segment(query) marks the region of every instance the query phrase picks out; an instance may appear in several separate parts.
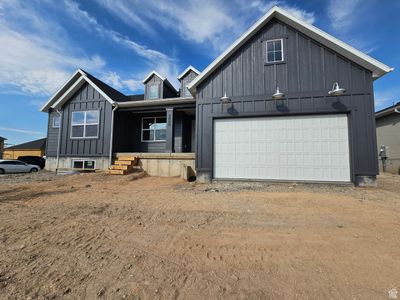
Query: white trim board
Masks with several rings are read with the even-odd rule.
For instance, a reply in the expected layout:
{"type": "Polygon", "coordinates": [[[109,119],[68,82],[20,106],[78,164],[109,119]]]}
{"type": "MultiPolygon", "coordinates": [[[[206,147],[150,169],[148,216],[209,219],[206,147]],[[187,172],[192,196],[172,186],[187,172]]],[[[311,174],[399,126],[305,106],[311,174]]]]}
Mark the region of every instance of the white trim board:
{"type": "Polygon", "coordinates": [[[50,99],[41,109],[42,112],[46,111],[50,108],[56,109],[61,107],[70,97],[82,87],[85,82],[86,82],[90,85],[106,99],[111,105],[115,105],[115,101],[113,100],[96,85],[93,81],[89,79],[85,72],[80,69],[78,69],[62,87],[57,91],[55,95],[50,98],[50,99]],[[72,83],[72,84],[60,97],[60,94],[65,88],[72,83]],[[81,75],[73,81],[78,74],[81,75]]]}
{"type": "Polygon", "coordinates": [[[217,68],[256,33],[274,17],[291,26],[297,30],[317,41],[323,45],[335,51],[350,60],[371,71],[375,79],[380,77],[394,70],[394,69],[377,60],[332,36],[318,28],[299,19],[288,12],[276,6],[274,6],[261,18],[209,65],[188,85],[189,90],[194,94],[196,91],[196,87],[209,75],[217,68]]]}
{"type": "Polygon", "coordinates": [[[151,77],[151,76],[155,75],[161,79],[163,81],[164,81],[167,79],[163,76],[162,76],[154,70],[150,72],[142,82],[144,85],[151,77]]]}
{"type": "Polygon", "coordinates": [[[199,71],[191,65],[189,65],[182,73],[178,75],[177,79],[179,80],[183,79],[181,78],[185,76],[183,75],[185,75],[190,71],[192,71],[198,75],[199,73],[200,75],[200,71],[199,71]]]}

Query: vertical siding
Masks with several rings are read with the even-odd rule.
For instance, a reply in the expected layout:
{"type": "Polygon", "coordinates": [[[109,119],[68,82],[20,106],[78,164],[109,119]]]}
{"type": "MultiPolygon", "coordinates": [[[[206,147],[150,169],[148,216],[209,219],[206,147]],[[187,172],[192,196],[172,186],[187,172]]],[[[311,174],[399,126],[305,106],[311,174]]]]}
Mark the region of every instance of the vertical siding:
{"type": "Polygon", "coordinates": [[[60,156],[74,156],[78,157],[93,156],[109,156],[109,146],[111,131],[111,125],[112,107],[110,103],[100,94],[88,84],[85,84],[80,90],[76,92],[66,104],[62,108],[62,122],[60,148],[60,156]],[[99,110],[100,117],[99,122],[99,131],[98,138],[94,139],[71,139],[71,124],[72,112],[77,111],[84,111],[86,110],[99,110]]]}
{"type": "Polygon", "coordinates": [[[196,158],[197,168],[211,173],[213,161],[213,136],[212,126],[214,117],[233,117],[263,115],[278,115],[324,113],[348,113],[350,119],[353,171],[353,175],[377,175],[376,142],[376,136],[374,128],[373,109],[374,105],[372,81],[373,74],[285,24],[274,19],[257,33],[235,53],[198,86],[196,110],[197,118],[197,136],[198,140],[196,158]],[[284,63],[266,64],[266,57],[265,40],[283,38],[284,63]],[[346,89],[346,95],[339,97],[328,97],[328,92],[336,81],[346,89]],[[281,101],[275,101],[271,99],[277,85],[285,93],[288,99],[281,101]],[[232,104],[224,107],[220,104],[219,99],[225,91],[232,100],[232,104]]]}
{"type": "Polygon", "coordinates": [[[180,87],[181,91],[180,96],[182,97],[184,96],[184,92],[187,88],[188,84],[196,77],[197,77],[197,74],[191,70],[180,80],[181,85],[180,87]]]}
{"type": "Polygon", "coordinates": [[[46,151],[46,156],[51,157],[53,157],[57,156],[58,135],[59,129],[57,128],[53,128],[52,123],[53,125],[53,119],[60,115],[55,111],[50,111],[48,114],[48,128],[47,132],[46,151]]]}

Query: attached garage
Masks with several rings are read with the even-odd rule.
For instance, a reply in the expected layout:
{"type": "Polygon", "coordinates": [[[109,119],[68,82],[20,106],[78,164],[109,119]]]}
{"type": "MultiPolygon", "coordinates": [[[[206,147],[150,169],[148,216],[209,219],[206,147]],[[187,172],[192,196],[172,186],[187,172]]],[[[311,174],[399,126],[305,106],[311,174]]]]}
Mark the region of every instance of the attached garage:
{"type": "Polygon", "coordinates": [[[213,177],[217,179],[244,179],[314,181],[351,182],[348,118],[346,114],[324,114],[322,115],[307,115],[247,118],[227,118],[214,120],[214,136],[213,177]]]}

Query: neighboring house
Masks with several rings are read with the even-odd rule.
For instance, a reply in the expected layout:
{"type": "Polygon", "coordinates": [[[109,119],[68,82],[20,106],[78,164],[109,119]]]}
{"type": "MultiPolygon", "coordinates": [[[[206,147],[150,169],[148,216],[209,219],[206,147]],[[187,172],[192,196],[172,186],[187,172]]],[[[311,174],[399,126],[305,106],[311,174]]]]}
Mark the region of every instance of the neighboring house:
{"type": "Polygon", "coordinates": [[[3,158],[6,159],[18,159],[18,157],[23,156],[32,156],[43,157],[45,154],[46,142],[46,138],[41,138],[43,139],[40,139],[21,144],[9,147],[4,149],[3,158]]]}
{"type": "Polygon", "coordinates": [[[381,110],[375,113],[377,138],[378,155],[382,147],[385,147],[383,155],[379,156],[380,170],[384,171],[383,170],[383,163],[380,156],[386,157],[385,162],[385,171],[396,174],[400,174],[400,102],[396,104],[387,108],[381,110]]]}
{"type": "Polygon", "coordinates": [[[4,158],[3,157],[3,153],[5,144],[5,140],[8,140],[5,138],[0,136],[0,159],[4,158]]]}
{"type": "Polygon", "coordinates": [[[169,175],[175,175],[183,159],[195,160],[198,181],[206,182],[215,179],[285,180],[369,183],[374,183],[378,170],[374,113],[373,81],[391,71],[391,68],[279,8],[274,7],[227,49],[201,73],[191,66],[178,77],[181,84],[179,94],[165,77],[153,71],[144,81],[144,95],[126,96],[80,69],[70,79],[41,109],[49,114],[47,157],[48,168],[82,167],[86,164],[99,169],[107,169],[113,156],[139,153],[140,160],[157,159],[157,164],[142,164],[150,174],[160,175],[167,167],[169,175]]]}

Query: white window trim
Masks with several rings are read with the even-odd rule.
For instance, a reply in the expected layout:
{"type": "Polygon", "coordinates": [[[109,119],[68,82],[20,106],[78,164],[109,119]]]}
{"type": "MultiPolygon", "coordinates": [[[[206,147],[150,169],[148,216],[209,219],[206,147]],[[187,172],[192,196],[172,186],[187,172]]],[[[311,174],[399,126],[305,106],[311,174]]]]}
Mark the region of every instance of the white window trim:
{"type": "Polygon", "coordinates": [[[94,162],[94,167],[93,169],[86,169],[88,170],[95,170],[96,168],[96,160],[90,159],[72,159],[71,166],[72,169],[85,170],[86,170],[84,167],[85,163],[85,162],[90,161],[94,162]],[[82,162],[83,164],[83,168],[74,168],[74,163],[76,162],[82,162]]]}
{"type": "Polygon", "coordinates": [[[149,84],[148,98],[151,100],[158,99],[160,99],[160,84],[156,83],[152,83],[154,84],[149,84]],[[157,87],[157,97],[151,97],[151,87],[157,87]]]}
{"type": "Polygon", "coordinates": [[[84,111],[73,111],[71,114],[70,140],[71,139],[97,139],[99,138],[99,134],[100,114],[100,110],[88,110],[84,111]],[[86,123],[86,113],[88,112],[98,112],[99,120],[97,123],[86,123]],[[97,125],[97,131],[96,136],[94,136],[86,137],[86,126],[89,125],[97,125]],[[72,134],[72,130],[73,126],[83,126],[83,137],[73,137],[72,134]],[[76,113],[84,113],[84,122],[82,123],[77,124],[73,124],[72,119],[73,121],[73,114],[76,113]]]}
{"type": "Polygon", "coordinates": [[[52,120],[52,128],[57,128],[57,129],[61,127],[61,116],[54,116],[52,120]],[[60,119],[59,124],[58,126],[55,125],[55,121],[58,117],[59,121],[60,119]]]}
{"type": "MultiPolygon", "coordinates": [[[[143,128],[143,124],[145,119],[151,119],[155,121],[162,118],[166,119],[168,117],[157,116],[159,117],[142,117],[141,136],[141,142],[150,142],[148,143],[157,142],[166,142],[166,138],[165,140],[144,140],[143,137],[143,132],[146,131],[152,131],[150,130],[156,131],[156,129],[145,129],[143,128]]],[[[154,133],[154,139],[156,135],[154,133]]]]}
{"type": "MultiPolygon", "coordinates": [[[[282,38],[280,39],[276,39],[266,40],[265,43],[265,47],[266,63],[268,64],[281,63],[285,61],[284,54],[284,42],[282,38]],[[276,41],[280,41],[281,43],[282,60],[276,61],[277,60],[272,61],[268,61],[268,42],[274,42],[276,41]]],[[[275,50],[274,52],[276,52],[275,50]]]]}

